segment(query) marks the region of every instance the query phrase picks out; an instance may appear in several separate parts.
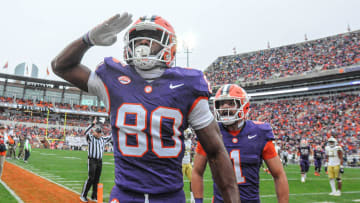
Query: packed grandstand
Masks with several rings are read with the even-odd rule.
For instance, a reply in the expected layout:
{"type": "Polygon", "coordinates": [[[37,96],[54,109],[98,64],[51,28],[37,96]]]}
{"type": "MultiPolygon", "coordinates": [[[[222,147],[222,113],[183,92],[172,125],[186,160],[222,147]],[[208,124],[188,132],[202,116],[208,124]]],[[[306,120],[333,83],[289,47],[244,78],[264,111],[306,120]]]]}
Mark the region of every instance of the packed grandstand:
{"type": "MultiPolygon", "coordinates": [[[[296,149],[301,139],[307,139],[313,146],[320,145],[325,148],[327,137],[335,136],[343,148],[348,165],[359,167],[360,105],[360,31],[354,31],[320,39],[247,53],[218,57],[204,72],[215,91],[220,85],[228,83],[236,83],[242,86],[251,96],[251,108],[250,119],[263,121],[271,123],[274,133],[277,137],[277,143],[282,149],[289,152],[290,161],[297,161],[296,149]]],[[[76,88],[69,83],[4,74],[0,74],[0,120],[8,126],[8,131],[16,137],[31,136],[31,142],[34,147],[48,147],[54,149],[85,149],[86,143],[83,130],[92,122],[92,117],[108,117],[105,108],[98,98],[76,88]]],[[[105,134],[109,134],[111,129],[107,118],[104,128],[105,134]]]]}

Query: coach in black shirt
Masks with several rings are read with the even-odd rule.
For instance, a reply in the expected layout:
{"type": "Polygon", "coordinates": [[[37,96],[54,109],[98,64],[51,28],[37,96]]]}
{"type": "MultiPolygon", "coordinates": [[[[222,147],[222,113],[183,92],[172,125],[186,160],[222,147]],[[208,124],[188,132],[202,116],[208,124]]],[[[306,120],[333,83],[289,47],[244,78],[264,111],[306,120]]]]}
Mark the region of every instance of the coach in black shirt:
{"type": "Polygon", "coordinates": [[[90,189],[91,185],[93,190],[91,197],[91,200],[96,201],[97,199],[97,185],[99,182],[100,177],[102,168],[102,158],[104,150],[104,147],[106,143],[111,141],[111,136],[104,137],[101,129],[98,125],[94,131],[90,130],[95,126],[96,122],[96,117],[92,124],[87,128],[85,132],[88,145],[88,179],[85,181],[80,198],[81,202],[88,202],[87,195],[90,189]]]}

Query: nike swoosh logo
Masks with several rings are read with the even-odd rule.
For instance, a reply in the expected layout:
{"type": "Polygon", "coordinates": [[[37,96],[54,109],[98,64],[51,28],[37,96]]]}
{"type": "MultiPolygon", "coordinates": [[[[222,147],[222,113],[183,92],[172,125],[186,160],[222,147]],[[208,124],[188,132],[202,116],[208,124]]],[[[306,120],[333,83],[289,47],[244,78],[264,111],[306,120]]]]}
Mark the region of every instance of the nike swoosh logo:
{"type": "Polygon", "coordinates": [[[248,139],[252,139],[256,137],[258,135],[256,134],[252,136],[248,135],[248,139]]]}
{"type": "Polygon", "coordinates": [[[180,87],[184,85],[184,83],[183,83],[176,85],[170,84],[169,88],[170,86],[170,89],[174,89],[180,87]]]}

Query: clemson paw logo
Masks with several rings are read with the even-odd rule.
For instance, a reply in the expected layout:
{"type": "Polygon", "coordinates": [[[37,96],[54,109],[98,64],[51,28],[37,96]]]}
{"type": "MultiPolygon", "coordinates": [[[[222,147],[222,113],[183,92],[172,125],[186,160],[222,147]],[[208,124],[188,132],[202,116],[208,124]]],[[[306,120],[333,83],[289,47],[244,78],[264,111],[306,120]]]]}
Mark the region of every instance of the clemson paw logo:
{"type": "Polygon", "coordinates": [[[145,86],[144,91],[146,93],[151,93],[152,91],[152,86],[151,86],[147,85],[149,86],[145,86]]]}
{"type": "Polygon", "coordinates": [[[117,78],[119,79],[118,80],[121,84],[126,85],[130,83],[131,81],[131,79],[127,76],[121,76],[117,78]]]}

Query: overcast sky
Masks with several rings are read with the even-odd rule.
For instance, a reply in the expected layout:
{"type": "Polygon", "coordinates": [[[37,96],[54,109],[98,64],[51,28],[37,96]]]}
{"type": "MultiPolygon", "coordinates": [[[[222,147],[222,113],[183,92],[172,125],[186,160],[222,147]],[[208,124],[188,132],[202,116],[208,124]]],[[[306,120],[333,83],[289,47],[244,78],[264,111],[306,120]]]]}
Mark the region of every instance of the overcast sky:
{"type": "MultiPolygon", "coordinates": [[[[135,19],[146,14],[154,14],[162,16],[172,24],[178,36],[193,36],[194,45],[189,56],[190,67],[203,70],[207,67],[219,56],[233,54],[233,47],[239,53],[266,49],[269,40],[271,47],[275,47],[304,41],[305,32],[309,40],[320,38],[346,32],[349,24],[352,31],[360,29],[360,0],[354,0],[221,0],[161,0],[157,1],[145,0],[15,0],[0,2],[0,72],[13,73],[16,65],[23,62],[36,64],[40,68],[39,75],[42,79],[46,77],[46,68],[50,66],[50,61],[68,44],[79,37],[93,27],[117,13],[127,12],[132,13],[135,19]],[[10,67],[5,70],[1,67],[8,61],[10,67]]],[[[103,57],[112,56],[122,60],[123,42],[123,31],[119,36],[117,43],[110,47],[95,47],[88,51],[82,62],[93,70],[103,57]]],[[[185,51],[179,51],[177,57],[177,66],[186,66],[187,62],[185,51]]],[[[51,71],[49,78],[59,80],[51,71]]]]}

